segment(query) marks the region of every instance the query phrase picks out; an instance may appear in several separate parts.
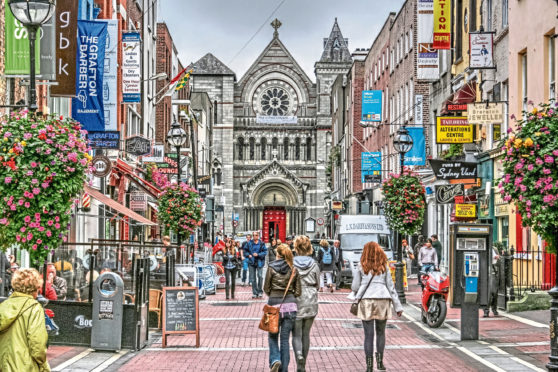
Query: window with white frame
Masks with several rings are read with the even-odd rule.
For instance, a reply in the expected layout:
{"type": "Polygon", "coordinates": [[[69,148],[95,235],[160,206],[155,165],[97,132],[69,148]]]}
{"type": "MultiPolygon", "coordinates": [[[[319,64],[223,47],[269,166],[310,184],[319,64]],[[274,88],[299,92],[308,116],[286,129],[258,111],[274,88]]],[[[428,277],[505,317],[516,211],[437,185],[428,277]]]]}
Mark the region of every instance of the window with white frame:
{"type": "Polygon", "coordinates": [[[521,56],[521,89],[522,105],[522,109],[527,112],[528,106],[528,98],[527,96],[528,92],[528,88],[527,61],[528,63],[527,56],[527,52],[524,52],[521,56]]]}
{"type": "Polygon", "coordinates": [[[404,37],[404,49],[406,55],[408,52],[408,33],[406,33],[404,37]]]}
{"type": "Polygon", "coordinates": [[[549,80],[548,78],[549,94],[549,99],[555,99],[556,94],[555,87],[555,72],[556,68],[555,63],[555,40],[552,35],[547,37],[548,41],[548,72],[549,80]]]}
{"type": "Polygon", "coordinates": [[[485,30],[489,32],[490,31],[492,31],[493,14],[492,9],[492,0],[486,0],[486,21],[485,30]]]}
{"type": "Polygon", "coordinates": [[[390,71],[393,72],[394,68],[394,49],[392,48],[390,52],[390,71]]]}
{"type": "Polygon", "coordinates": [[[409,85],[409,106],[410,108],[409,117],[410,121],[413,117],[414,115],[414,86],[413,81],[411,78],[409,85]]]}
{"type": "Polygon", "coordinates": [[[508,0],[501,0],[502,2],[502,28],[504,28],[508,26],[508,0]]]}
{"type": "Polygon", "coordinates": [[[409,46],[409,50],[412,50],[413,48],[414,39],[413,38],[413,28],[411,27],[409,31],[409,39],[410,41],[409,46]]]}

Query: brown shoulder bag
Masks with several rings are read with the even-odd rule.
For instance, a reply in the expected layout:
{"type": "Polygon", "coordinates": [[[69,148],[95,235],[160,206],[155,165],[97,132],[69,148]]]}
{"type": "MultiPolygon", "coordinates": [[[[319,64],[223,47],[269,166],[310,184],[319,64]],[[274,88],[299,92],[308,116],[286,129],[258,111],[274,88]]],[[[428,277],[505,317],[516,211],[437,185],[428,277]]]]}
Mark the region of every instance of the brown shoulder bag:
{"type": "Polygon", "coordinates": [[[259,329],[271,333],[279,333],[279,324],[280,310],[296,272],[296,270],[293,266],[292,270],[291,275],[283,296],[282,301],[279,307],[272,306],[267,304],[264,305],[262,318],[259,324],[259,329]]]}

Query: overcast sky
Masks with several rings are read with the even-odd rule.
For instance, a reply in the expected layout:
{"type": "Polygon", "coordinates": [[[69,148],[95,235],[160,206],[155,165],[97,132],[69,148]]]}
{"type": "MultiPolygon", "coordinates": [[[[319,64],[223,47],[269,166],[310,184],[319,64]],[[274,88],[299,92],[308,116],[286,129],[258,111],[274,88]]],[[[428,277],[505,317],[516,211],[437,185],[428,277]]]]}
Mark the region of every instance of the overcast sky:
{"type": "Polygon", "coordinates": [[[196,61],[208,52],[212,53],[234,71],[239,80],[271,40],[273,35],[273,28],[268,24],[277,17],[283,25],[279,30],[279,37],[289,51],[314,82],[314,64],[321,56],[323,48],[323,38],[328,38],[336,16],[344,37],[349,39],[349,49],[352,53],[357,48],[369,48],[390,12],[397,12],[405,0],[286,0],[255,37],[237,57],[233,58],[260,27],[273,11],[284,0],[159,0],[158,13],[159,21],[166,22],[178,51],[181,62],[185,65],[196,61]]]}

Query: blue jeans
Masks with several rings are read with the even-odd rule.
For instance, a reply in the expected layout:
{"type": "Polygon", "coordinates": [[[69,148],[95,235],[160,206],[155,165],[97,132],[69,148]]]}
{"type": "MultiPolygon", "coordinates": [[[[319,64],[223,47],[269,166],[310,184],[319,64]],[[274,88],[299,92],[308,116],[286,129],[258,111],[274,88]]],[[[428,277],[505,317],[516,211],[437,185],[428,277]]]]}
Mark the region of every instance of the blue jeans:
{"type": "Polygon", "coordinates": [[[242,274],[242,282],[245,283],[247,279],[248,273],[248,260],[246,257],[243,261],[242,274]]]}
{"type": "Polygon", "coordinates": [[[431,271],[434,271],[435,267],[435,265],[431,263],[427,264],[423,264],[421,271],[423,271],[427,273],[431,271]]]}
{"type": "Polygon", "coordinates": [[[249,279],[252,284],[253,297],[254,296],[262,296],[263,294],[262,285],[263,287],[263,268],[261,267],[257,267],[250,265],[249,268],[249,279]],[[257,281],[256,278],[256,273],[257,275],[257,281]]]}
{"type": "Polygon", "coordinates": [[[288,367],[290,360],[290,350],[289,339],[295,323],[297,312],[283,313],[279,321],[279,333],[274,334],[270,333],[268,334],[269,350],[269,363],[270,367],[277,361],[281,361],[281,372],[288,372],[288,367]]]}

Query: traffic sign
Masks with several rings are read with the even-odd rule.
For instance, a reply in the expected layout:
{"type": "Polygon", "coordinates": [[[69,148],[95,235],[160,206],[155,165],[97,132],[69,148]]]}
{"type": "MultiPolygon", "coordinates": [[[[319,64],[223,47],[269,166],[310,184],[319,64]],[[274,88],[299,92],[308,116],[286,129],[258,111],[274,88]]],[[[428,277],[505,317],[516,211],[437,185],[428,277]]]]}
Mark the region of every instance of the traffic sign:
{"type": "Polygon", "coordinates": [[[237,220],[233,220],[233,225],[234,227],[238,227],[239,223],[239,221],[237,220]]]}
{"type": "Polygon", "coordinates": [[[322,218],[318,218],[317,220],[317,224],[320,226],[322,226],[324,223],[324,219],[322,218]]]}

